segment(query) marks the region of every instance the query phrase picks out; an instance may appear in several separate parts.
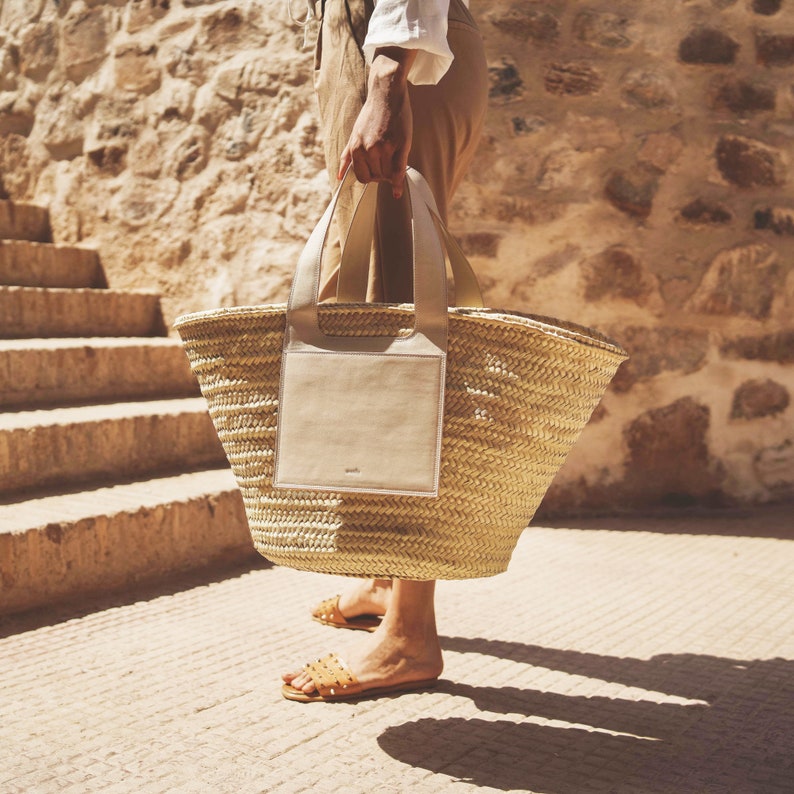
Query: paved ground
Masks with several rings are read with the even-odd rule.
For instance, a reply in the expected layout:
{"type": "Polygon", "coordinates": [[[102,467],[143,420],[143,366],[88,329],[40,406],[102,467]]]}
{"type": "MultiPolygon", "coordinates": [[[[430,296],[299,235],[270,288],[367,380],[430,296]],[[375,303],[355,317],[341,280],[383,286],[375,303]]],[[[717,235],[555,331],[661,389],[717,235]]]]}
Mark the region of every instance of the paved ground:
{"type": "Polygon", "coordinates": [[[447,666],[442,684],[435,691],[349,704],[295,704],[280,699],[277,678],[282,668],[329,650],[344,650],[357,635],[320,626],[306,619],[309,604],[338,590],[339,580],[260,565],[170,583],[171,588],[0,621],[0,793],[104,793],[401,792],[525,791],[564,794],[599,792],[702,794],[706,792],[794,792],[794,511],[791,507],[753,516],[701,519],[588,522],[569,528],[536,528],[524,533],[508,573],[490,580],[442,583],[439,590],[439,617],[447,666]]]}

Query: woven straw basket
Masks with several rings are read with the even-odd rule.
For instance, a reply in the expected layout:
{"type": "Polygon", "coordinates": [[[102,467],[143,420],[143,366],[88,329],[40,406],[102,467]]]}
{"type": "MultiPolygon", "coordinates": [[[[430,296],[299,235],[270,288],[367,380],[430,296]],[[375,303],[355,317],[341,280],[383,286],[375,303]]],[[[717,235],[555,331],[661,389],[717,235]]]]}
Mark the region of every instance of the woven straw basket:
{"type": "MultiPolygon", "coordinates": [[[[517,541],[625,356],[621,348],[592,330],[550,319],[478,308],[449,308],[448,338],[440,472],[437,498],[274,488],[275,445],[279,415],[279,386],[287,305],[215,309],[178,318],[176,325],[243,496],[255,548],[273,563],[319,572],[377,578],[452,579],[488,576],[505,571],[517,541]]],[[[335,337],[396,337],[414,328],[413,305],[320,304],[318,321],[322,332],[335,337]]]]}

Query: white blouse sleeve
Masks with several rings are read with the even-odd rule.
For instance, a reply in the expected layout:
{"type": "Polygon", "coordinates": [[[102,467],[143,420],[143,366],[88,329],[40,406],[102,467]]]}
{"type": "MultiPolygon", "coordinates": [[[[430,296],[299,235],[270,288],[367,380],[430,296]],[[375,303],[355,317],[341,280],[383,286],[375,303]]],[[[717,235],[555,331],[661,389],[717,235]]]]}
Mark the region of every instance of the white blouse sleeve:
{"type": "Polygon", "coordinates": [[[447,43],[447,23],[449,0],[376,0],[363,48],[367,62],[371,64],[376,48],[393,46],[419,50],[407,78],[413,84],[436,84],[447,71],[454,57],[447,43]]]}

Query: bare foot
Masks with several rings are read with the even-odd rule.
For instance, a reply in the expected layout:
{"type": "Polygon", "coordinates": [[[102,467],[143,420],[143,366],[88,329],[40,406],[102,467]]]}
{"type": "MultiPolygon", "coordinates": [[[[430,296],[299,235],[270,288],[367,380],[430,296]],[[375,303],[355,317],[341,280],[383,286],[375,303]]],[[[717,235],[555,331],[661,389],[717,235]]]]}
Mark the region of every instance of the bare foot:
{"type": "Polygon", "coordinates": [[[339,612],[346,618],[352,618],[364,615],[370,615],[383,616],[386,612],[390,602],[392,587],[392,580],[376,579],[354,581],[341,595],[338,606],[339,612]]]}
{"type": "MultiPolygon", "coordinates": [[[[443,670],[443,660],[436,627],[434,605],[435,581],[394,580],[387,611],[374,633],[354,645],[344,656],[345,662],[364,690],[437,678],[443,670]]],[[[306,669],[282,675],[283,681],[298,690],[310,695],[315,689],[315,685],[306,669]]]]}
{"type": "MultiPolygon", "coordinates": [[[[437,634],[434,629],[426,634],[423,640],[393,633],[386,624],[382,624],[373,634],[369,635],[345,653],[342,657],[361,685],[364,690],[398,684],[437,678],[443,670],[443,660],[437,634]]],[[[310,695],[316,688],[308,673],[302,670],[283,674],[283,681],[298,690],[310,695]]]]}

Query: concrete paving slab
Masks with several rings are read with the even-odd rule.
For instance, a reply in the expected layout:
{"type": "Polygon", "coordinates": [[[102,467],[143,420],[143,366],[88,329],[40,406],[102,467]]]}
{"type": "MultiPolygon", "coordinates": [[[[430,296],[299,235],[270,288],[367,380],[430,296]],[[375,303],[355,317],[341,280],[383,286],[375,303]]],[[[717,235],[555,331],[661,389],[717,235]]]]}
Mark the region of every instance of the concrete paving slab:
{"type": "Polygon", "coordinates": [[[794,531],[773,514],[762,532],[763,516],[739,517],[727,533],[721,517],[668,522],[622,519],[619,528],[537,527],[523,533],[508,573],[492,579],[440,583],[437,608],[447,668],[436,690],[345,704],[295,704],[279,697],[279,672],[331,650],[344,652],[358,637],[310,621],[308,607],[344,586],[344,580],[263,565],[173,581],[168,587],[1,620],[0,792],[68,792],[282,792],[540,792],[547,794],[606,792],[683,794],[792,792],[794,779],[794,531]]]}
{"type": "Polygon", "coordinates": [[[0,409],[23,408],[89,401],[93,402],[150,397],[190,396],[199,394],[197,382],[191,372],[184,349],[179,341],[165,337],[99,337],[95,338],[60,338],[0,340],[0,409]]]}
{"type": "Polygon", "coordinates": [[[240,493],[228,467],[141,480],[21,500],[0,505],[0,616],[91,594],[128,588],[145,581],[165,580],[177,572],[244,560],[255,556],[240,493]]]}
{"type": "Polygon", "coordinates": [[[77,246],[32,242],[24,240],[0,240],[0,283],[6,285],[63,288],[103,288],[108,286],[96,250],[77,246]]]}
{"type": "Polygon", "coordinates": [[[70,289],[6,286],[0,285],[0,338],[83,337],[108,336],[162,336],[167,333],[162,316],[159,294],[152,292],[142,291],[99,289],[70,289]]]}
{"type": "Polygon", "coordinates": [[[202,397],[181,398],[100,404],[0,413],[0,495],[43,488],[59,487],[82,482],[109,482],[115,479],[188,468],[207,467],[225,462],[224,453],[202,397]]]}
{"type": "Polygon", "coordinates": [[[7,240],[25,240],[43,242],[51,242],[52,234],[49,221],[49,213],[46,208],[34,205],[17,203],[3,198],[0,202],[0,239],[7,240]]]}

